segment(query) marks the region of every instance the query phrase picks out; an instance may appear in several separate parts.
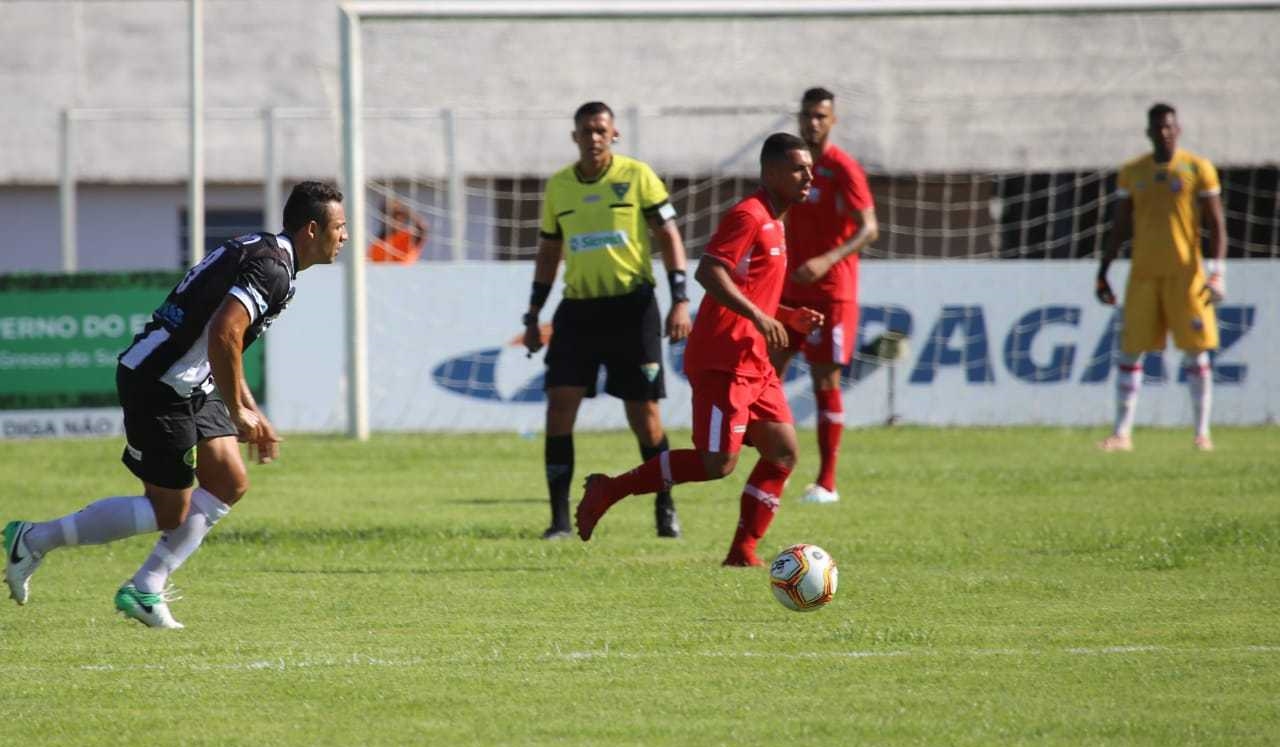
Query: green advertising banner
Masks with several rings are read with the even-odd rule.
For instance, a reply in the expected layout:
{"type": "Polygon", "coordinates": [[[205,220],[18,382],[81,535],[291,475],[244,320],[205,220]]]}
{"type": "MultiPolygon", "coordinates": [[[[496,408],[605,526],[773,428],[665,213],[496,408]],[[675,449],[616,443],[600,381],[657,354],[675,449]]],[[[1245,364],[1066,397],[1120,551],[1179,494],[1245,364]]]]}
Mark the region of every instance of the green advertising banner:
{"type": "MultiPolygon", "coordinates": [[[[82,273],[70,275],[39,274],[0,275],[0,411],[108,407],[118,406],[115,384],[116,359],[183,275],[175,272],[149,272],[145,273],[82,273]]],[[[264,401],[263,343],[261,339],[245,353],[244,362],[249,385],[259,401],[264,401]]]]}

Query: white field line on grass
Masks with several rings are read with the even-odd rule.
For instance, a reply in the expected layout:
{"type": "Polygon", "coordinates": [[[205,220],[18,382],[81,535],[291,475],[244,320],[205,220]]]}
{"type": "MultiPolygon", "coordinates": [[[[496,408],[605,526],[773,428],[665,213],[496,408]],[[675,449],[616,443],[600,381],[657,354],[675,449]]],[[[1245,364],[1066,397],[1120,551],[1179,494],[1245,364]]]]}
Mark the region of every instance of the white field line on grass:
{"type": "Polygon", "coordinates": [[[231,671],[281,671],[306,668],[413,668],[444,664],[508,661],[563,661],[574,662],[607,659],[627,660],[701,658],[724,659],[843,660],[890,658],[965,657],[1001,656],[1017,657],[1080,656],[1113,656],[1158,654],[1185,657],[1274,654],[1280,653],[1280,645],[1252,645],[1229,647],[1171,647],[1147,645],[1118,645],[1099,647],[1075,647],[1059,649],[1020,649],[978,648],[869,651],[835,651],[790,653],[747,651],[629,652],[604,649],[589,651],[559,651],[533,656],[508,656],[497,649],[488,655],[391,659],[360,654],[341,657],[325,657],[292,659],[283,657],[236,662],[173,662],[137,664],[72,664],[66,665],[18,663],[0,665],[0,672],[48,672],[67,669],[92,672],[171,671],[200,672],[231,671]]]}

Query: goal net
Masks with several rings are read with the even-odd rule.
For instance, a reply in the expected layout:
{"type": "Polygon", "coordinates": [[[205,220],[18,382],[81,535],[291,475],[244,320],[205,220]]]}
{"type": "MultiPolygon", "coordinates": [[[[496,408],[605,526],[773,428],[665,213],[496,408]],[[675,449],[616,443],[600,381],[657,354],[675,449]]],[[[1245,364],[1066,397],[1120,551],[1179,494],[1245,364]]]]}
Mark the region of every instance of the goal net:
{"type": "MultiPolygon", "coordinates": [[[[1268,278],[1280,256],[1277,136],[1268,123],[1264,53],[1278,22],[1264,11],[1180,11],[1174,5],[1162,12],[551,19],[366,18],[359,27],[366,218],[361,243],[368,245],[401,225],[391,209],[408,209],[427,229],[420,260],[408,268],[370,267],[370,359],[370,409],[392,401],[425,366],[435,387],[499,409],[461,419],[402,404],[375,419],[374,428],[537,428],[541,411],[512,405],[540,401],[537,361],[507,373],[536,249],[544,179],[576,158],[570,114],[585,100],[605,100],[614,110],[621,137],[614,150],[649,162],[668,185],[689,256],[699,257],[724,210],[756,188],[758,146],[771,131],[794,131],[800,92],[818,84],[835,92],[838,120],[832,140],[862,161],[875,199],[881,238],[863,254],[859,356],[846,372],[846,384],[866,396],[860,423],[895,418],[938,423],[1101,422],[1108,417],[1115,315],[1092,301],[1092,274],[1110,222],[1116,168],[1126,159],[1150,150],[1143,134],[1146,107],[1161,99],[1178,106],[1185,147],[1212,158],[1220,169],[1231,259],[1247,260],[1268,278]],[[470,313],[479,314],[495,343],[447,351],[426,364],[388,349],[420,343],[398,330],[456,326],[470,313]],[[440,287],[482,277],[501,291],[452,295],[440,287]],[[907,338],[900,360],[885,359],[885,335],[907,338]],[[388,311],[386,296],[413,300],[388,311]]],[[[1174,355],[1148,360],[1149,382],[1169,384],[1144,394],[1144,422],[1177,423],[1187,418],[1174,355]]],[[[1235,273],[1236,304],[1219,309],[1224,338],[1258,344],[1259,314],[1251,280],[1235,273]]],[[[1238,398],[1226,387],[1218,405],[1245,420],[1259,393],[1242,384],[1238,398]]],[[[584,411],[585,426],[622,427],[620,409],[607,404],[584,411]]],[[[1219,380],[1248,379],[1247,364],[1234,358],[1218,368],[1219,380]]],[[[790,388],[798,416],[812,410],[805,386],[790,388]]],[[[663,416],[678,423],[688,400],[674,395],[663,416]]],[[[672,378],[681,352],[674,348],[667,363],[672,378]]],[[[1122,265],[1111,282],[1123,285],[1122,265]]]]}

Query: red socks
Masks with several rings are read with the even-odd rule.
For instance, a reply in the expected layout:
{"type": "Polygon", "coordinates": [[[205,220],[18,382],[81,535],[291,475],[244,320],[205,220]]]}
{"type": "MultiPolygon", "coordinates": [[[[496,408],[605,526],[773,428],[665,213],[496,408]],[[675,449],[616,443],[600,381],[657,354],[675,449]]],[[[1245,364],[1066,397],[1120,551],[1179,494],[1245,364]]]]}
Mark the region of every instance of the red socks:
{"type": "Polygon", "coordinates": [[[751,473],[740,499],[740,519],[729,554],[725,561],[725,565],[759,565],[760,561],[756,558],[755,549],[758,542],[764,535],[773,519],[779,505],[779,501],[791,469],[761,458],[757,462],[751,473]]]}
{"type": "Polygon", "coordinates": [[[667,450],[631,471],[610,479],[608,487],[608,494],[620,498],[630,495],[656,493],[669,489],[674,484],[705,481],[708,477],[700,455],[695,449],[667,450]]]}
{"type": "Polygon", "coordinates": [[[841,389],[817,390],[815,396],[817,403],[817,432],[820,457],[819,474],[816,483],[826,490],[835,491],[835,474],[838,452],[844,425],[844,416],[841,389]]]}

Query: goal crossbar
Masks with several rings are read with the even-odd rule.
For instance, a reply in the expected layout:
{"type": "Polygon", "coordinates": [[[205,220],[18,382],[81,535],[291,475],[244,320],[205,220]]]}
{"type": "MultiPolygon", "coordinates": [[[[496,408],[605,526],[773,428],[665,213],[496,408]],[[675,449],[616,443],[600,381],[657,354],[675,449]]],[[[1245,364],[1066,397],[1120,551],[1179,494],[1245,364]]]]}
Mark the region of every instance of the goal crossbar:
{"type": "Polygon", "coordinates": [[[1276,0],[1023,0],[785,0],[611,0],[538,0],[351,0],[339,5],[343,170],[351,248],[346,253],[347,420],[349,436],[363,441],[369,437],[367,310],[363,248],[366,212],[364,159],[361,24],[363,20],[467,20],[508,19],[739,18],[836,17],[896,15],[1098,13],[1153,11],[1212,11],[1280,7],[1276,0]]]}

